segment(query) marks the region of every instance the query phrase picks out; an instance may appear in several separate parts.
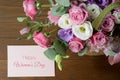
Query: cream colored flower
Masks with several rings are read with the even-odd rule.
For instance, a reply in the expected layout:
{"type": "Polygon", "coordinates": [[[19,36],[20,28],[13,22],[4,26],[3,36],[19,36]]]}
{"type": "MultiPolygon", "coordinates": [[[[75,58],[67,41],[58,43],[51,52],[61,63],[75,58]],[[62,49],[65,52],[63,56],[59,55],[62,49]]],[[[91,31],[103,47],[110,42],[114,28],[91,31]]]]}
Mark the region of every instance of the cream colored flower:
{"type": "Polygon", "coordinates": [[[90,17],[91,19],[95,19],[100,13],[102,11],[100,7],[95,4],[89,4],[87,7],[88,13],[89,11],[90,17]]]}
{"type": "Polygon", "coordinates": [[[60,28],[67,29],[72,27],[72,24],[69,17],[69,14],[65,14],[61,16],[58,22],[58,25],[60,28]]]}
{"type": "Polygon", "coordinates": [[[120,24],[120,12],[116,11],[115,10],[113,14],[115,17],[115,23],[120,24]]]}
{"type": "Polygon", "coordinates": [[[92,22],[87,21],[86,22],[80,25],[73,26],[72,29],[74,35],[82,40],[86,40],[90,38],[92,36],[93,30],[91,23],[92,22]]]}

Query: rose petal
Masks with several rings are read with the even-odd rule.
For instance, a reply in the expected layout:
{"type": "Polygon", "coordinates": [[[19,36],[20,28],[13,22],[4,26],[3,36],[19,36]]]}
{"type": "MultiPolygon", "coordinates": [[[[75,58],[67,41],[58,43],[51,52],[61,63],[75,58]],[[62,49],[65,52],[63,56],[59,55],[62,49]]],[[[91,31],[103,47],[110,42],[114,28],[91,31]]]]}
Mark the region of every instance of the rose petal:
{"type": "Polygon", "coordinates": [[[114,56],[109,56],[108,60],[111,65],[115,64],[119,62],[120,62],[120,52],[118,55],[118,53],[114,56]]]}
{"type": "Polygon", "coordinates": [[[114,60],[114,56],[109,56],[108,59],[109,64],[112,65],[114,64],[113,58],[114,60]]]}

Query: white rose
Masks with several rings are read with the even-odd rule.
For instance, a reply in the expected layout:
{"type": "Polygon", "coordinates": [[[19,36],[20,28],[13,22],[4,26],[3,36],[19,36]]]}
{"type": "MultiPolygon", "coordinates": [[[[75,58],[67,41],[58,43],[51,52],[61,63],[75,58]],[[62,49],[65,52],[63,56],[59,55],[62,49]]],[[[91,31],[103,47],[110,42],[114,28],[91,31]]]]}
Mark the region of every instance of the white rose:
{"type": "Polygon", "coordinates": [[[115,23],[120,24],[120,12],[114,11],[113,15],[115,16],[115,23]]]}
{"type": "Polygon", "coordinates": [[[100,7],[95,4],[89,4],[87,7],[88,13],[89,11],[90,17],[91,19],[95,19],[100,13],[102,10],[100,7]]]}
{"type": "Polygon", "coordinates": [[[72,29],[74,35],[82,40],[86,40],[90,38],[92,36],[93,30],[91,23],[92,22],[87,21],[86,22],[80,25],[73,26],[72,29]]]}
{"type": "Polygon", "coordinates": [[[72,27],[72,24],[69,17],[69,14],[65,14],[61,16],[58,22],[58,25],[60,28],[67,29],[72,27]]]}

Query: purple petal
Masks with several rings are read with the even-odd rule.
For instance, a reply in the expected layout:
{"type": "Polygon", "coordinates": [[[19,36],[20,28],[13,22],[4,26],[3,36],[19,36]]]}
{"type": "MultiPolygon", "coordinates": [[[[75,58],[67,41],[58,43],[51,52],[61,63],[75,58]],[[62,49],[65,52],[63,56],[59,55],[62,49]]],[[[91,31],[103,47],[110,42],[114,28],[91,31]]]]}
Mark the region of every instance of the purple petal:
{"type": "Polygon", "coordinates": [[[60,29],[58,32],[58,34],[59,38],[63,40],[64,41],[69,42],[74,36],[72,32],[72,29],[60,29]]]}

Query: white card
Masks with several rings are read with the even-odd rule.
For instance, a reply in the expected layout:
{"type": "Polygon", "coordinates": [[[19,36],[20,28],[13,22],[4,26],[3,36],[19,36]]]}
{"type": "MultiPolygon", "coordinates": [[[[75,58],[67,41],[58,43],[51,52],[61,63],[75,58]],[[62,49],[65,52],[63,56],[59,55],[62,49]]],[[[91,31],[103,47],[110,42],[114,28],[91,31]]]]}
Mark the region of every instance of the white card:
{"type": "Polygon", "coordinates": [[[8,48],[8,77],[50,77],[55,76],[55,68],[54,61],[49,60],[44,54],[44,51],[47,49],[43,48],[39,47],[40,46],[28,45],[17,45],[19,46],[15,45],[10,45],[6,48],[8,48]]]}

